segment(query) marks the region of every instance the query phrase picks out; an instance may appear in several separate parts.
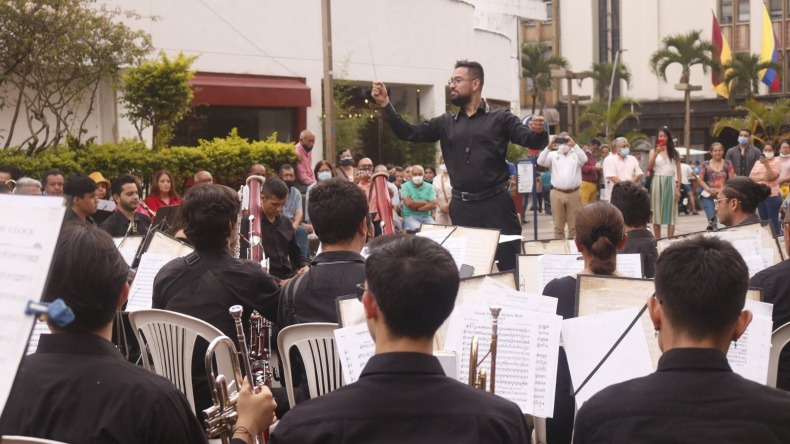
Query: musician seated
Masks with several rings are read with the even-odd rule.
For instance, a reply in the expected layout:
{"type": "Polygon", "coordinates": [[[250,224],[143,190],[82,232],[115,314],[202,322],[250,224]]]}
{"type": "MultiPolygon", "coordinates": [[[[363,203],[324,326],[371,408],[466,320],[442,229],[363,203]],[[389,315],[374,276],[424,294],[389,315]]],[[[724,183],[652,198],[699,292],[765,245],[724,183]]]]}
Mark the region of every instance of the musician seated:
{"type": "MultiPolygon", "coordinates": [[[[129,292],[127,281],[128,267],[109,236],[99,229],[81,222],[70,222],[62,230],[53,258],[50,275],[43,296],[44,302],[60,298],[74,311],[75,320],[62,328],[50,323],[51,334],[42,335],[36,353],[23,358],[0,422],[0,435],[19,435],[42,438],[70,443],[207,443],[202,424],[192,412],[185,396],[169,381],[141,367],[127,362],[110,341],[116,310],[125,303],[129,292]]],[[[270,392],[265,388],[255,395],[246,383],[239,399],[239,425],[256,434],[272,422],[274,405],[270,392]]],[[[234,437],[250,442],[245,432],[241,431],[234,437]]]]}
{"type": "Polygon", "coordinates": [[[384,236],[373,241],[370,246],[371,253],[366,262],[366,283],[362,299],[370,333],[376,344],[375,354],[367,363],[358,381],[296,406],[278,424],[271,436],[271,444],[325,442],[329,443],[364,442],[444,443],[456,442],[527,443],[528,439],[523,415],[517,405],[500,397],[468,386],[446,376],[437,358],[432,355],[434,335],[453,309],[459,286],[459,274],[451,256],[443,247],[428,239],[415,236],[384,236]]]}
{"type": "MultiPolygon", "coordinates": [[[[281,214],[288,197],[289,191],[287,186],[280,178],[271,178],[266,180],[261,188],[260,215],[263,243],[265,255],[269,260],[269,273],[282,281],[301,274],[308,270],[308,260],[297,244],[295,233],[292,223],[286,217],[281,214]]],[[[249,220],[245,218],[242,222],[242,257],[246,257],[246,253],[248,246],[249,220]]]]}
{"type": "MultiPolygon", "coordinates": [[[[337,322],[336,297],[356,294],[356,285],[365,280],[365,258],[359,254],[372,231],[368,226],[368,204],[364,192],[352,182],[344,179],[337,178],[318,182],[311,190],[311,214],[314,228],[322,244],[322,250],[312,262],[310,270],[302,275],[287,282],[282,288],[278,312],[277,324],[280,329],[296,324],[315,322],[337,322]]],[[[306,384],[301,386],[303,367],[294,365],[294,387],[299,387],[295,394],[296,403],[309,398],[306,384]]],[[[294,350],[294,361],[299,362],[298,353],[294,350]]],[[[287,403],[280,403],[281,408],[287,408],[287,403]]]]}
{"type": "Polygon", "coordinates": [[[109,233],[112,237],[121,237],[127,235],[146,235],[151,225],[151,219],[148,215],[136,212],[140,200],[136,183],[136,179],[132,176],[123,174],[112,180],[111,189],[112,197],[116,204],[116,210],[101,224],[101,228],[109,233]]]}
{"type": "Polygon", "coordinates": [[[753,317],[749,311],[742,311],[749,282],[748,267],[733,245],[719,239],[699,237],[674,244],[662,252],[656,263],[655,296],[648,299],[648,310],[657,334],[658,345],[663,352],[656,373],[608,387],[594,396],[582,406],[577,416],[574,443],[638,442],[643,443],[689,442],[710,443],[790,443],[790,394],[746,379],[732,372],[726,356],[730,345],[741,337],[753,317]]]}
{"type": "Polygon", "coordinates": [[[751,224],[760,222],[760,217],[756,212],[758,205],[770,197],[772,188],[763,183],[758,183],[747,177],[738,176],[726,181],[724,185],[718,193],[715,205],[718,222],[727,227],[751,224]]]}
{"type": "MultiPolygon", "coordinates": [[[[225,335],[233,339],[237,337],[235,323],[228,311],[231,306],[240,304],[243,308],[243,320],[246,330],[249,325],[249,315],[255,309],[268,320],[276,319],[279,289],[275,280],[263,270],[260,264],[247,260],[232,257],[229,245],[236,231],[236,224],[240,205],[236,193],[228,187],[220,185],[201,185],[189,189],[181,205],[181,212],[186,224],[186,235],[195,248],[195,252],[182,258],[175,259],[164,266],[155,277],[153,289],[153,308],[169,310],[189,315],[205,321],[219,329],[225,335]]],[[[207,345],[206,341],[198,341],[193,357],[193,382],[196,410],[201,411],[212,404],[203,359],[207,345]]]]}
{"type": "Polygon", "coordinates": [[[612,187],[610,199],[611,204],[618,208],[623,216],[627,238],[625,245],[619,252],[625,254],[642,254],[645,259],[644,275],[648,278],[654,278],[654,265],[658,255],[655,243],[655,238],[652,231],[648,228],[648,224],[652,218],[651,202],[649,193],[641,184],[629,181],[621,181],[612,187]]]}
{"type": "Polygon", "coordinates": [[[64,193],[69,199],[69,207],[66,211],[64,221],[79,220],[92,224],[96,224],[91,216],[96,213],[98,201],[96,194],[97,185],[90,177],[80,174],[76,174],[68,177],[65,182],[64,189],[64,193]]]}

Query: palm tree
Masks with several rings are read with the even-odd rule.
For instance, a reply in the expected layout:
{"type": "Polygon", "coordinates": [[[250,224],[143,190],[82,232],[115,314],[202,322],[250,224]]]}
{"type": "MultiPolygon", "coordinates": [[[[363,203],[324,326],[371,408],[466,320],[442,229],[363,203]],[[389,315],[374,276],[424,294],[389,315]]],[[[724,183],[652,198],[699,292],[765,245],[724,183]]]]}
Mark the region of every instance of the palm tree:
{"type": "Polygon", "coordinates": [[[760,56],[756,54],[746,53],[734,53],[730,62],[724,64],[722,68],[726,73],[724,77],[724,81],[730,88],[730,104],[734,103],[735,96],[739,94],[746,94],[746,101],[750,100],[758,90],[760,81],[760,71],[770,68],[777,70],[781,70],[781,65],[771,61],[766,62],[760,61],[760,56]]]}
{"type": "Polygon", "coordinates": [[[685,34],[675,34],[664,37],[662,41],[663,47],[652,54],[650,60],[651,70],[663,81],[667,82],[666,71],[671,64],[680,64],[682,70],[679,83],[687,85],[684,94],[686,113],[684,127],[684,143],[686,147],[690,147],[690,89],[688,89],[691,67],[695,65],[702,65],[703,73],[707,74],[709,68],[714,65],[711,55],[714,48],[710,41],[701,39],[702,30],[692,30],[685,34]]]}
{"type": "MultiPolygon", "coordinates": [[[[640,106],[636,100],[625,97],[620,97],[615,99],[611,103],[611,107],[605,100],[596,100],[589,104],[580,118],[581,123],[590,123],[583,132],[582,141],[588,136],[591,138],[602,135],[608,140],[612,140],[619,132],[621,126],[627,121],[631,119],[639,120],[639,116],[637,112],[632,110],[632,106],[640,106]]],[[[634,131],[626,133],[625,137],[632,140],[638,137],[646,137],[644,134],[634,131]]]]}
{"type": "MultiPolygon", "coordinates": [[[[608,101],[610,92],[609,87],[612,77],[612,73],[614,64],[611,62],[604,62],[600,63],[594,63],[591,68],[590,76],[593,80],[595,85],[595,92],[596,98],[604,101],[608,101]]],[[[615,74],[615,81],[618,82],[621,80],[625,81],[627,86],[630,86],[631,76],[630,70],[626,64],[618,63],[617,70],[615,74]]]]}
{"type": "Polygon", "coordinates": [[[735,108],[738,111],[744,111],[748,114],[743,117],[735,117],[723,118],[715,122],[711,128],[711,134],[718,137],[726,127],[738,131],[744,128],[750,129],[755,140],[763,143],[771,141],[776,143],[786,139],[790,139],[790,131],[787,130],[790,123],[790,99],[785,98],[777,100],[774,104],[760,102],[753,99],[748,99],[741,105],[735,108]]]}
{"type": "Polygon", "coordinates": [[[543,43],[537,43],[535,44],[524,44],[522,48],[522,58],[521,63],[524,77],[531,79],[532,85],[531,91],[532,103],[532,114],[535,114],[537,100],[540,96],[541,104],[541,114],[545,106],[544,92],[552,87],[551,74],[551,69],[568,68],[569,64],[567,60],[563,57],[552,54],[550,45],[543,43]]]}

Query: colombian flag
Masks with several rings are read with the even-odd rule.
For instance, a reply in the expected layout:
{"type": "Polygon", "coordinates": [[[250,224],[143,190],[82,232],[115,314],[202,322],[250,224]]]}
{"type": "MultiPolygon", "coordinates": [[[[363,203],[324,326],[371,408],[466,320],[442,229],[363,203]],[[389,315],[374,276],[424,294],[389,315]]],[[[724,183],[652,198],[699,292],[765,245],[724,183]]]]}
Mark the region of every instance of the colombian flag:
{"type": "MultiPolygon", "coordinates": [[[[715,15],[713,15],[712,38],[712,42],[714,47],[713,54],[713,61],[717,63],[721,66],[730,62],[732,58],[732,54],[729,45],[720,28],[715,15]]],[[[729,90],[728,85],[724,83],[724,78],[726,73],[719,73],[714,69],[712,72],[712,80],[713,90],[725,98],[729,98],[729,90]]]]}
{"type": "MultiPolygon", "coordinates": [[[[772,61],[776,63],[780,63],[781,59],[779,51],[779,44],[773,29],[769,13],[764,3],[762,44],[760,60],[763,62],[768,62],[772,61]]],[[[759,73],[762,83],[766,84],[773,92],[779,92],[781,88],[781,77],[780,73],[773,69],[764,69],[759,73]]]]}

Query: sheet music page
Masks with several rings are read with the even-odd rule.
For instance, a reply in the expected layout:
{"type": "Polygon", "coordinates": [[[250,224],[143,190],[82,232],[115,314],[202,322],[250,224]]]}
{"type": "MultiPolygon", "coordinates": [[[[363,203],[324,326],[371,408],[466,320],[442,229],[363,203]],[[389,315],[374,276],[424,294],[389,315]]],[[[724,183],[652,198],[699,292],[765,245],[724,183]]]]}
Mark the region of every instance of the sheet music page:
{"type": "Polygon", "coordinates": [[[334,330],[335,341],[340,359],[345,384],[347,385],[357,381],[368,360],[375,354],[375,343],[371,337],[366,322],[348,327],[341,328],[334,330]]]}
{"type": "Polygon", "coordinates": [[[361,301],[355,298],[346,298],[342,299],[338,299],[337,302],[340,313],[340,319],[338,319],[338,324],[342,327],[346,327],[361,324],[365,324],[366,320],[364,309],[364,306],[361,301]]]}
{"type": "Polygon", "coordinates": [[[567,253],[572,254],[580,254],[574,240],[572,239],[568,239],[566,240],[567,244],[567,253]]]}
{"type": "Polygon", "coordinates": [[[50,334],[51,332],[46,322],[36,320],[33,329],[32,333],[28,342],[27,349],[25,354],[28,355],[33,353],[36,351],[41,335],[46,334],[50,334]]]}
{"type": "Polygon", "coordinates": [[[499,230],[485,229],[479,229],[463,227],[458,227],[452,237],[465,237],[467,241],[465,257],[465,263],[473,267],[475,276],[484,275],[491,273],[494,261],[494,257],[499,240],[499,230]]]}
{"type": "Polygon", "coordinates": [[[486,276],[483,283],[478,290],[474,305],[488,307],[495,305],[508,309],[527,311],[533,311],[548,314],[555,314],[557,308],[558,298],[531,293],[520,292],[505,286],[486,276]]]}
{"type": "Polygon", "coordinates": [[[616,263],[616,269],[623,277],[643,278],[642,261],[640,254],[617,254],[616,263]]]}
{"type": "MultiPolygon", "coordinates": [[[[639,312],[639,307],[630,309],[608,312],[597,315],[567,319],[562,322],[562,338],[568,361],[574,390],[577,390],[619,338],[639,312]]],[[[637,322],[604,363],[576,395],[576,403],[578,408],[597,392],[611,385],[631,379],[644,376],[654,372],[645,337],[637,322]]]]}
{"type": "Polygon", "coordinates": [[[125,237],[116,237],[112,239],[128,266],[131,266],[141,243],[142,243],[144,236],[129,236],[125,237]]]}
{"type": "Polygon", "coordinates": [[[172,258],[183,257],[193,252],[195,250],[188,245],[175,239],[169,237],[162,232],[156,231],[153,235],[152,239],[145,253],[149,253],[161,255],[167,255],[172,258]]]}
{"type": "Polygon", "coordinates": [[[537,240],[539,241],[529,241],[523,242],[524,254],[569,254],[568,245],[564,240],[555,240],[543,241],[537,240]]]}
{"type": "Polygon", "coordinates": [[[538,282],[539,292],[542,293],[543,289],[550,281],[554,279],[576,274],[580,272],[584,269],[584,262],[580,255],[563,255],[548,254],[541,256],[538,260],[538,282]]]}
{"type": "Polygon", "coordinates": [[[11,389],[20,362],[26,350],[30,334],[34,324],[32,315],[24,315],[28,300],[40,301],[46,282],[65,211],[65,202],[63,198],[52,197],[9,195],[0,195],[0,302],[0,348],[3,352],[0,356],[0,413],[4,407],[11,389]]]}
{"type": "MultiPolygon", "coordinates": [[[[561,318],[553,314],[546,314],[510,309],[503,309],[498,319],[498,335],[496,365],[496,394],[512,401],[519,405],[523,413],[539,414],[543,417],[553,417],[555,383],[559,350],[559,335],[561,318]]],[[[490,347],[492,327],[492,317],[489,309],[481,307],[457,307],[451,316],[445,350],[455,351],[460,357],[458,380],[468,384],[469,372],[470,349],[473,336],[478,335],[478,361],[485,355],[490,347]]],[[[486,370],[490,379],[490,356],[478,366],[486,370]]]]}
{"type": "Polygon", "coordinates": [[[747,299],[744,309],[752,312],[753,318],[746,330],[739,340],[731,345],[727,354],[728,361],[734,372],[746,378],[761,384],[767,384],[769,358],[771,346],[772,324],[772,315],[773,305],[768,303],[760,302],[747,299]]]}
{"type": "Polygon", "coordinates": [[[423,225],[420,231],[414,234],[418,236],[427,238],[432,240],[440,244],[452,234],[455,227],[436,229],[423,230],[428,225],[423,225]]]}
{"type": "Polygon", "coordinates": [[[460,270],[461,267],[465,262],[467,243],[467,238],[463,237],[451,237],[453,238],[446,239],[442,245],[451,255],[455,263],[457,268],[460,270]]]}
{"type": "Polygon", "coordinates": [[[504,235],[500,234],[499,243],[503,243],[515,241],[522,241],[524,236],[520,235],[504,235]]]}
{"type": "Polygon", "coordinates": [[[102,199],[99,199],[97,205],[97,211],[106,211],[110,212],[115,211],[116,207],[117,207],[114,201],[102,199]]]}
{"type": "Polygon", "coordinates": [[[157,274],[162,267],[174,258],[168,255],[149,253],[144,253],[142,257],[129,292],[129,296],[125,311],[130,312],[142,309],[152,309],[152,297],[154,280],[157,274]]]}
{"type": "MultiPolygon", "coordinates": [[[[632,308],[640,309],[654,292],[654,281],[645,279],[620,279],[608,277],[581,275],[579,279],[580,292],[578,296],[579,304],[578,317],[593,315],[632,308]]],[[[645,337],[651,359],[655,368],[661,355],[655,336],[652,322],[646,310],[641,317],[641,329],[645,337]]]]}

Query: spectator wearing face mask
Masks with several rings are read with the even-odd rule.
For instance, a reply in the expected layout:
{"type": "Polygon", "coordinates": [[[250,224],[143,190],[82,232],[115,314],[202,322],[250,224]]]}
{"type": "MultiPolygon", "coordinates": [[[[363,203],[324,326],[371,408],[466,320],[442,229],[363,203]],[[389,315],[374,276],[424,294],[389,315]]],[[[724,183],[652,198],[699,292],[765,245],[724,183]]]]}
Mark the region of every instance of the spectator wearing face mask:
{"type": "MultiPolygon", "coordinates": [[[[377,236],[382,233],[381,226],[381,218],[378,212],[378,197],[373,185],[372,177],[373,171],[373,161],[369,158],[364,158],[359,160],[357,173],[354,179],[355,183],[364,191],[369,203],[369,211],[372,216],[374,224],[374,235],[377,236]]],[[[391,199],[393,192],[389,190],[391,199]]]]}
{"type": "Polygon", "coordinates": [[[414,231],[418,230],[421,224],[436,224],[432,216],[432,211],[437,207],[437,202],[433,186],[424,182],[424,169],[419,165],[413,165],[411,168],[411,181],[403,183],[402,188],[404,223],[404,229],[407,231],[414,231]]]}
{"type": "Polygon", "coordinates": [[[576,234],[576,216],[581,206],[581,194],[580,189],[582,181],[582,167],[587,161],[587,156],[584,152],[567,133],[562,132],[552,140],[539,156],[537,161],[538,165],[550,169],[552,180],[552,189],[550,193],[550,198],[554,223],[554,238],[564,240],[566,223],[568,228],[568,238],[573,238],[576,234]]]}
{"type": "Polygon", "coordinates": [[[353,181],[357,175],[358,171],[354,166],[354,160],[351,151],[347,148],[342,148],[337,154],[337,167],[335,173],[337,177],[345,178],[353,181]]]}
{"type": "Polygon", "coordinates": [[[638,182],[643,178],[644,174],[639,165],[638,161],[634,156],[630,155],[629,141],[623,137],[619,137],[614,140],[613,145],[614,149],[613,154],[606,157],[603,164],[603,173],[606,181],[605,190],[606,197],[611,196],[612,187],[617,183],[624,181],[638,182]]]}
{"type": "Polygon", "coordinates": [[[778,179],[781,171],[781,162],[775,156],[773,143],[765,142],[763,149],[763,154],[752,168],[749,177],[757,183],[767,185],[771,190],[771,196],[759,203],[757,209],[761,220],[770,220],[775,234],[781,233],[778,219],[779,211],[782,201],[780,195],[778,179]]]}
{"type": "Polygon", "coordinates": [[[312,223],[309,214],[309,207],[310,191],[314,188],[317,183],[325,181],[335,177],[334,169],[331,163],[325,160],[320,160],[314,167],[313,173],[317,180],[318,181],[310,185],[307,189],[304,207],[304,217],[305,225],[310,225],[310,229],[309,232],[312,232],[312,223]]]}

